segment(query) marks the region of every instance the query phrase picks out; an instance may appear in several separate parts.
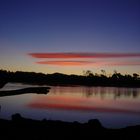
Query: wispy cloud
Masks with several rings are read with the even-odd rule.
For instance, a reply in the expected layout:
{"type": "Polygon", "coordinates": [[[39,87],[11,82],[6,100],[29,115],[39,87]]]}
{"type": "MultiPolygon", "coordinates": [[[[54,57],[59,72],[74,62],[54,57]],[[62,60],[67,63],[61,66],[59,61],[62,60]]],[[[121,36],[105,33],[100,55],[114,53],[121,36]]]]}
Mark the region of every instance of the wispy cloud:
{"type": "Polygon", "coordinates": [[[140,62],[116,62],[114,63],[109,63],[106,65],[111,66],[116,66],[114,65],[119,66],[132,66],[130,65],[134,66],[133,65],[137,66],[135,65],[140,65],[140,62]]]}
{"type": "Polygon", "coordinates": [[[29,53],[29,55],[35,58],[58,58],[56,59],[61,58],[65,59],[78,58],[114,58],[129,57],[140,57],[140,53],[87,53],[89,52],[85,53],[79,53],[81,52],[77,53],[67,52],[68,53],[63,52],[61,53],[29,53]]]}

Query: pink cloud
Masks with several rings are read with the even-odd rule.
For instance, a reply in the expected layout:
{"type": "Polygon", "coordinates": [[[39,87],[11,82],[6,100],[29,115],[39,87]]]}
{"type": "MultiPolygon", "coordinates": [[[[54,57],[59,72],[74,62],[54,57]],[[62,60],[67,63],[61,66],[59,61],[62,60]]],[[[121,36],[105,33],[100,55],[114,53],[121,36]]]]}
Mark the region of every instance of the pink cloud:
{"type": "Polygon", "coordinates": [[[35,58],[61,58],[65,59],[76,58],[114,58],[129,57],[140,57],[140,53],[87,53],[89,52],[85,53],[79,53],[81,52],[77,53],[73,53],[67,52],[68,53],[63,52],[61,53],[29,53],[29,55],[35,58]]]}
{"type": "Polygon", "coordinates": [[[130,62],[126,60],[127,61],[124,61],[118,62],[114,59],[114,63],[113,61],[109,61],[107,62],[103,60],[101,63],[101,61],[97,61],[87,60],[87,59],[91,58],[95,58],[94,60],[100,59],[100,60],[105,58],[131,58],[140,57],[140,53],[87,53],[74,53],[66,52],[68,53],[62,52],[60,53],[30,53],[29,55],[33,57],[33,58],[42,59],[62,59],[60,60],[54,61],[50,60],[42,61],[35,62],[38,64],[62,66],[87,66],[87,65],[100,67],[101,66],[129,66],[140,65],[140,62],[136,61],[132,61],[130,62]],[[83,61],[84,58],[87,61],[83,61]],[[76,59],[74,60],[69,60],[71,59],[76,59]],[[82,60],[80,60],[81,58],[82,60]]]}

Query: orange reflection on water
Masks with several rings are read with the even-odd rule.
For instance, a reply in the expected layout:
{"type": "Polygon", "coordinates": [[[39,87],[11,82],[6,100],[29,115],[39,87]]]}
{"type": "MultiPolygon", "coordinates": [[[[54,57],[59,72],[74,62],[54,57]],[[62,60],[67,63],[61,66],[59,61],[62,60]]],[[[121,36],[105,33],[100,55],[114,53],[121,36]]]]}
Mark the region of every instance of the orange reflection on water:
{"type": "Polygon", "coordinates": [[[32,108],[44,109],[48,109],[65,110],[82,111],[102,112],[113,113],[128,113],[140,115],[140,110],[138,109],[139,103],[133,103],[121,101],[115,102],[112,100],[103,100],[105,101],[98,99],[100,98],[89,98],[79,97],[60,95],[54,95],[50,96],[43,96],[37,97],[34,101],[27,105],[32,108]]]}

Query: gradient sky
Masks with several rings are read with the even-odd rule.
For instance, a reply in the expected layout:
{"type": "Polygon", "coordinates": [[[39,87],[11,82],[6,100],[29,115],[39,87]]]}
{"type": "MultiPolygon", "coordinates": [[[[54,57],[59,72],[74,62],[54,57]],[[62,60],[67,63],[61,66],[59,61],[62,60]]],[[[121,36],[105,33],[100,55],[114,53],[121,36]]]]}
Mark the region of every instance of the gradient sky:
{"type": "Polygon", "coordinates": [[[49,73],[59,72],[69,74],[73,73],[76,74],[82,74],[82,70],[90,70],[99,74],[101,69],[105,69],[107,73],[113,73],[114,70],[123,73],[131,74],[135,72],[140,73],[140,0],[43,0],[1,0],[0,3],[0,68],[13,71],[19,70],[26,71],[31,71],[49,73]],[[35,55],[40,55],[39,57],[35,55]]]}

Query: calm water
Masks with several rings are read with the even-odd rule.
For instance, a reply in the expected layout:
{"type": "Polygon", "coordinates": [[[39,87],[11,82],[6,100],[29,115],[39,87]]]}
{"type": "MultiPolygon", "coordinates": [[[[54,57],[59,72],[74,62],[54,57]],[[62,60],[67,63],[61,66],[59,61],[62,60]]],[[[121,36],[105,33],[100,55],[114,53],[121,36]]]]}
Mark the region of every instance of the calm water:
{"type": "MultiPolygon", "coordinates": [[[[30,94],[17,95],[13,96],[0,97],[0,106],[1,104],[0,118],[11,119],[11,115],[15,113],[20,113],[24,117],[36,119],[40,120],[46,118],[46,119],[55,120],[72,121],[86,122],[90,119],[94,119],[95,118],[99,119],[103,126],[110,128],[117,128],[124,127],[130,125],[135,125],[140,124],[140,88],[127,88],[105,87],[86,87],[82,86],[70,87],[62,87],[56,86],[58,87],[51,87],[50,92],[46,95],[39,95],[34,93],[30,94]]],[[[19,89],[21,88],[30,87],[30,85],[14,84],[8,83],[2,90],[19,89]]]]}

